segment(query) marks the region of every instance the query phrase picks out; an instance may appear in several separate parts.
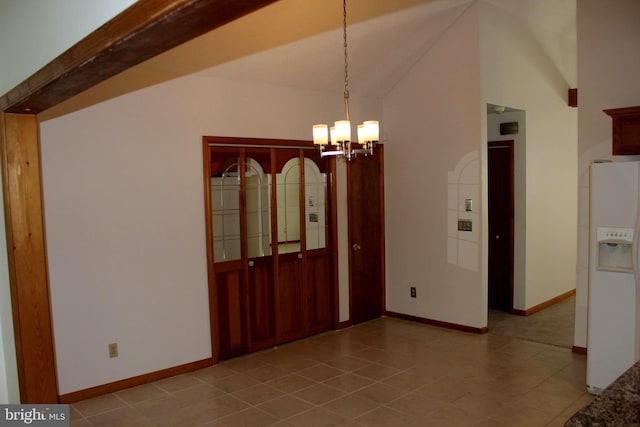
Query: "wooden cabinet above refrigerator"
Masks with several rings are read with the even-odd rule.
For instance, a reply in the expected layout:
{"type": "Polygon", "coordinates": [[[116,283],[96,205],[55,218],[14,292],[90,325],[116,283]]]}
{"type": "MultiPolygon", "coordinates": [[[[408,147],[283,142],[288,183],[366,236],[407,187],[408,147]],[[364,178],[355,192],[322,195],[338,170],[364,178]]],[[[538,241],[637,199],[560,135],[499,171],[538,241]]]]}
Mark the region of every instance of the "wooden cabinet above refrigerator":
{"type": "Polygon", "coordinates": [[[640,105],[633,107],[629,107],[603,110],[604,112],[612,118],[612,155],[636,155],[640,154],[640,105]]]}

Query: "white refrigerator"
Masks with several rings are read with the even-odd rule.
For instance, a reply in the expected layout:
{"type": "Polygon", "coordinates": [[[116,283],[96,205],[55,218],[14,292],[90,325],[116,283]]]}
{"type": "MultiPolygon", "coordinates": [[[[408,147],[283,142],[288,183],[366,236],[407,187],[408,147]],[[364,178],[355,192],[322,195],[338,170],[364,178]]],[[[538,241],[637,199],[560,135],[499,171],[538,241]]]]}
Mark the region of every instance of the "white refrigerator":
{"type": "Polygon", "coordinates": [[[640,162],[595,162],[591,165],[590,188],[590,228],[587,365],[587,384],[589,392],[598,394],[635,363],[639,357],[638,320],[640,313],[638,302],[640,275],[638,268],[638,239],[640,235],[640,162]]]}

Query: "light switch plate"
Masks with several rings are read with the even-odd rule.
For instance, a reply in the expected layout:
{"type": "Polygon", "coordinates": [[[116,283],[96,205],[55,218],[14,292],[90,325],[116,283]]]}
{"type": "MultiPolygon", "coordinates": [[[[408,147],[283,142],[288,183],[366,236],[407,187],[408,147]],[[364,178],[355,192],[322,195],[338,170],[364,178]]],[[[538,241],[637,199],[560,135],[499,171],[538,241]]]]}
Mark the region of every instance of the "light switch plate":
{"type": "Polygon", "coordinates": [[[465,211],[472,211],[473,208],[472,207],[473,204],[472,199],[465,199],[465,211]]]}
{"type": "Polygon", "coordinates": [[[458,230],[461,231],[472,231],[472,222],[471,220],[463,219],[459,219],[458,222],[458,230]]]}

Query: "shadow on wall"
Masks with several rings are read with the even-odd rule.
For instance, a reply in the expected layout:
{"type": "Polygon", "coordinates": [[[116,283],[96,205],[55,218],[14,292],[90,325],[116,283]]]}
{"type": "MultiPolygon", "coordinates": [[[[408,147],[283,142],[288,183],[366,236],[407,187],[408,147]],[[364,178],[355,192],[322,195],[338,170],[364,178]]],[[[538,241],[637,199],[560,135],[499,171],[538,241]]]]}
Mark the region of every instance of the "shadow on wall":
{"type": "Polygon", "coordinates": [[[474,210],[479,206],[480,196],[480,156],[479,151],[473,151],[463,156],[458,162],[454,170],[448,173],[448,239],[447,248],[448,252],[447,259],[449,263],[471,271],[478,271],[479,265],[479,234],[480,214],[474,210]],[[458,220],[470,221],[471,231],[458,230],[458,220]]]}

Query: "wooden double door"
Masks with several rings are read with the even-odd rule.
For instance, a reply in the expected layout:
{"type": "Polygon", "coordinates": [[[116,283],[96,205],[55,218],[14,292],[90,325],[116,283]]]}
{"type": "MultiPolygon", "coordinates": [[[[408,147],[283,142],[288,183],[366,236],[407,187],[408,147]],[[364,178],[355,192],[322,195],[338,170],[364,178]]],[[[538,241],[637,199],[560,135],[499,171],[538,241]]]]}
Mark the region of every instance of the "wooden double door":
{"type": "Polygon", "coordinates": [[[213,351],[215,359],[224,359],[328,330],[332,325],[332,289],[333,285],[329,239],[329,163],[308,146],[288,141],[262,141],[231,138],[205,137],[205,162],[209,275],[213,351]]]}

